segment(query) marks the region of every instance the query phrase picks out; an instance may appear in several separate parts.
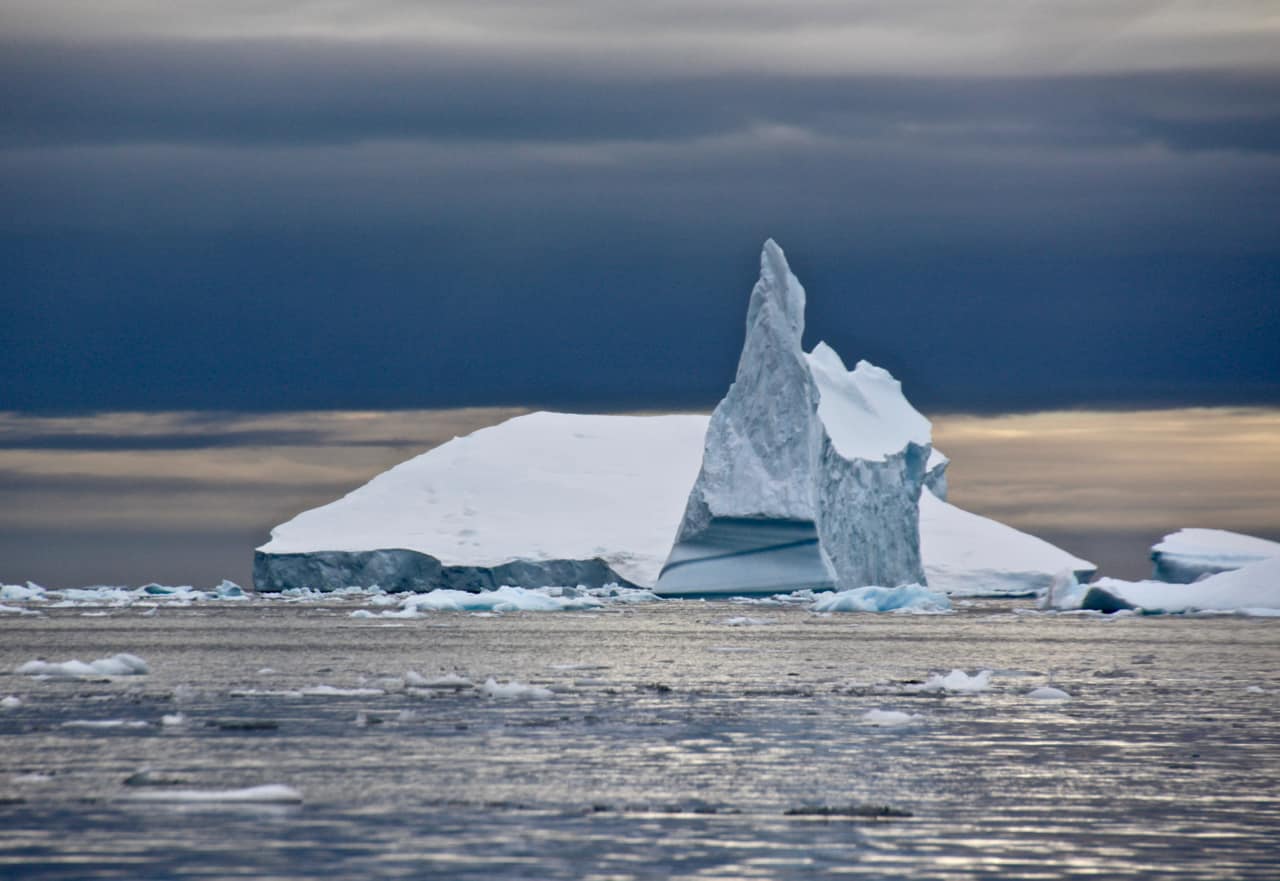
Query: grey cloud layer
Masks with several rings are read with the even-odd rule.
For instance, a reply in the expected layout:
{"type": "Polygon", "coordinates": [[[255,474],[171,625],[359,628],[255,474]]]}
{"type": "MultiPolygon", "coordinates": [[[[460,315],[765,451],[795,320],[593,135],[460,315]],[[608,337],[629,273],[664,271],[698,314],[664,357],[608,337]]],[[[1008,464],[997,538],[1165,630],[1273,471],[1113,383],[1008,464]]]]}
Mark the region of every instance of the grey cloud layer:
{"type": "Polygon", "coordinates": [[[410,45],[284,41],[95,44],[15,43],[0,45],[1,142],[11,147],[89,144],[322,145],[387,140],[536,144],[685,141],[773,127],[788,127],[813,138],[886,139],[932,145],[1011,147],[1157,145],[1172,150],[1279,151],[1280,147],[1280,70],[1230,70],[1001,77],[860,74],[675,74],[658,67],[638,73],[464,53],[455,48],[434,52],[410,45]]]}

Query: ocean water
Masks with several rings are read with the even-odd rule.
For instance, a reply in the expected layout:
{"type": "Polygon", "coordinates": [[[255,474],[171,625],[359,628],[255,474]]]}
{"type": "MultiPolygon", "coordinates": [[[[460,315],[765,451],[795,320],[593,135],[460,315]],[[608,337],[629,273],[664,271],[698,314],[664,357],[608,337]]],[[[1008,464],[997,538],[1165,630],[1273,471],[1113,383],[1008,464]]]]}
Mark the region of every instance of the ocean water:
{"type": "Polygon", "coordinates": [[[409,620],[351,617],[369,598],[336,598],[306,603],[251,601],[183,605],[43,608],[41,616],[0,615],[0,696],[17,695],[22,704],[0,711],[0,876],[7,879],[280,878],[656,879],[661,878],[1276,878],[1280,863],[1280,620],[1232,617],[1101,617],[1031,613],[1025,601],[974,601],[944,615],[815,614],[802,607],[685,602],[614,605],[600,611],[498,614],[436,613],[409,620]],[[141,656],[152,672],[142,676],[38,679],[12,672],[27,660],[105,659],[121,651],[141,656]],[[190,795],[270,784],[296,789],[298,804],[195,803],[190,795]],[[990,689],[972,694],[920,691],[928,676],[952,670],[992,670],[990,689]],[[469,686],[423,687],[449,673],[475,684],[516,681],[551,691],[503,699],[469,686]],[[1045,703],[1027,695],[1050,679],[1072,699],[1045,703]],[[897,727],[871,724],[872,709],[915,716],[897,727]]]}

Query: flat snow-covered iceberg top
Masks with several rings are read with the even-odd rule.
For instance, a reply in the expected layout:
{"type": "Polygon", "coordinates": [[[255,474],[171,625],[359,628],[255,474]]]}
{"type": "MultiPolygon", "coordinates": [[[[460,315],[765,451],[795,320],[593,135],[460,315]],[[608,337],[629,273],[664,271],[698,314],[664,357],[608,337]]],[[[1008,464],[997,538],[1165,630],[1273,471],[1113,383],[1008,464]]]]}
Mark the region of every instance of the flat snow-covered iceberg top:
{"type": "Polygon", "coordinates": [[[492,567],[516,560],[600,560],[632,584],[653,585],[667,555],[688,491],[698,472],[707,419],[702,415],[604,416],[541,412],[519,417],[447,443],[390,469],[341,499],[305,512],[272,530],[272,539],[257,550],[269,555],[406,550],[431,556],[446,566],[492,567]]]}
{"type": "Polygon", "coordinates": [[[1177,583],[1191,583],[1204,576],[1237,569],[1255,562],[1280,556],[1280,543],[1239,533],[1215,529],[1185,528],[1169,535],[1151,548],[1155,580],[1177,583]]]}
{"type": "Polygon", "coordinates": [[[1174,584],[1157,581],[1128,582],[1104,577],[1090,585],[1082,585],[1070,590],[1055,591],[1059,599],[1051,606],[1060,609],[1080,608],[1113,611],[1129,608],[1172,613],[1203,611],[1235,612],[1268,615],[1280,615],[1280,556],[1253,563],[1239,569],[1210,576],[1192,584],[1174,584]]]}
{"type": "Polygon", "coordinates": [[[960,596],[1029,595],[1047,592],[1056,573],[1068,570],[1084,582],[1097,571],[1093,563],[1074,556],[1050,543],[1001,523],[961,509],[937,498],[928,488],[920,496],[920,523],[921,549],[928,586],[933,590],[960,596]]]}

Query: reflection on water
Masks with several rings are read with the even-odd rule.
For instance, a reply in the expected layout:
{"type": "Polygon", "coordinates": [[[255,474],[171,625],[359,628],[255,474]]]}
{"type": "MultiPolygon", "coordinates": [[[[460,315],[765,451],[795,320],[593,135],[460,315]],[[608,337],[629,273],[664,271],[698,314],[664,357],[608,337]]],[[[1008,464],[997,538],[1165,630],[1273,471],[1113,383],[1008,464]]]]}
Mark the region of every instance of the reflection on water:
{"type": "Polygon", "coordinates": [[[1280,858],[1280,622],[1231,618],[1091,618],[1013,614],[1011,602],[984,602],[949,616],[843,615],[823,617],[788,606],[747,611],[764,625],[726,626],[732,605],[674,602],[588,613],[438,616],[390,624],[347,616],[352,607],[334,603],[167,609],[152,618],[127,608],[96,619],[56,608],[40,619],[0,619],[0,670],[37,658],[90,660],[128,650],[148,660],[151,675],[107,681],[42,681],[0,673],[0,695],[18,694],[25,703],[0,715],[0,874],[7,878],[317,877],[619,878],[1010,877],[1272,878],[1280,858]],[[173,789],[217,790],[279,782],[302,791],[303,805],[215,805],[136,801],[123,781],[144,766],[173,789]],[[488,676],[550,687],[550,699],[498,701],[468,688],[416,686],[409,669],[428,679],[455,672],[479,684],[488,676]],[[910,691],[909,683],[952,668],[995,670],[992,690],[972,695],[910,691]],[[863,718],[873,708],[920,715],[898,727],[876,727],[863,718]],[[1025,696],[1050,676],[1073,699],[1041,703],[1025,696]],[[151,722],[146,728],[63,727],[65,721],[117,720],[151,722]]]}

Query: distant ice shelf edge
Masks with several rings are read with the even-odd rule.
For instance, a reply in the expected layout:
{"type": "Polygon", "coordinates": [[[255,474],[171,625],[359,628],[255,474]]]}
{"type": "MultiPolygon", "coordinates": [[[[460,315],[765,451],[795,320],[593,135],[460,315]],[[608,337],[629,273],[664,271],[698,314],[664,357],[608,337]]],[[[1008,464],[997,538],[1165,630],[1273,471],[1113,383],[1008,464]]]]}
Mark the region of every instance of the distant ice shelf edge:
{"type": "Polygon", "coordinates": [[[931,447],[931,422],[912,407],[891,373],[862,360],[851,371],[825,342],[802,351],[806,294],[776,243],[766,241],[748,307],[745,338],[734,381],[712,415],[616,416],[530,413],[451,441],[390,469],[341,499],[301,514],[272,530],[272,539],[254,553],[254,584],[259,591],[377,585],[389,591],[491,590],[501,586],[618,585],[648,588],[665,597],[786,593],[801,588],[842,590],[920,584],[951,595],[1043,593],[1057,572],[1068,570],[1089,578],[1095,567],[1045,542],[946,503],[948,458],[931,447]]]}

